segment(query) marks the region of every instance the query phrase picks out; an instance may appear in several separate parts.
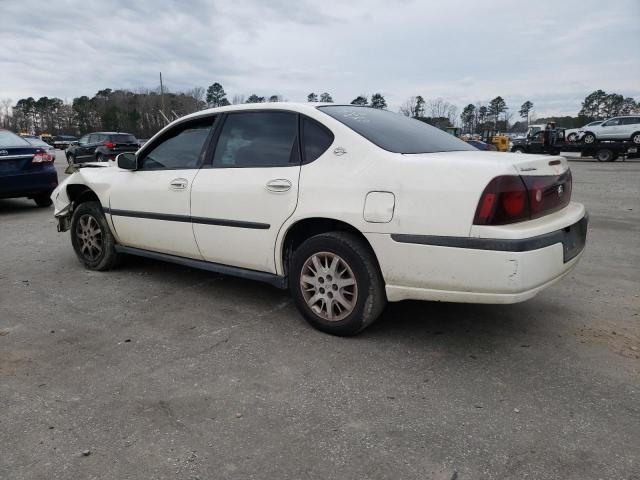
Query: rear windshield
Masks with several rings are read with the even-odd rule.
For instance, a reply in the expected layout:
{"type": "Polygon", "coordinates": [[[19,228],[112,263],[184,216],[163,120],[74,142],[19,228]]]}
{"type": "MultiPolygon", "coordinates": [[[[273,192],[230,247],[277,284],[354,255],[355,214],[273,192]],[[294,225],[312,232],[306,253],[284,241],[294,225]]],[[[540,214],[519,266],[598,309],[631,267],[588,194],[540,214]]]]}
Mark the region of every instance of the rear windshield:
{"type": "Polygon", "coordinates": [[[115,143],[137,143],[137,142],[136,138],[132,135],[128,134],[115,134],[109,136],[111,141],[115,143]]]}
{"type": "Polygon", "coordinates": [[[476,149],[465,142],[441,130],[421,121],[385,110],[367,107],[347,106],[322,106],[317,108],[347,126],[376,145],[390,152],[406,154],[429,153],[455,151],[475,151],[476,149]]]}
{"type": "Polygon", "coordinates": [[[0,147],[27,147],[32,146],[28,142],[17,135],[11,132],[4,130],[0,130],[0,147]]]}
{"type": "Polygon", "coordinates": [[[31,145],[39,147],[49,147],[49,144],[48,144],[42,140],[35,138],[27,137],[26,139],[31,145]]]}

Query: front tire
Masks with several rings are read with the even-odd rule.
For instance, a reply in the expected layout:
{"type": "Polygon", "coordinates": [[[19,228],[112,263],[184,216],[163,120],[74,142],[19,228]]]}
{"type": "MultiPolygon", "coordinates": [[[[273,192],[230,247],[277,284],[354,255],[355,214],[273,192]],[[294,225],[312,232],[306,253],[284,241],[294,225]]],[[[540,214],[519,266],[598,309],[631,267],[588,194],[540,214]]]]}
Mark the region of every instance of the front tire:
{"type": "Polygon", "coordinates": [[[368,246],[359,238],[351,233],[341,232],[330,232],[311,237],[299,246],[293,254],[289,271],[289,283],[292,296],[298,308],[307,321],[315,328],[326,333],[342,336],[349,336],[357,334],[376,320],[386,305],[384,283],[375,258],[368,246]]]}
{"type": "Polygon", "coordinates": [[[596,139],[595,135],[592,133],[586,133],[583,138],[583,142],[590,145],[595,143],[596,139]]]}
{"type": "Polygon", "coordinates": [[[116,241],[110,230],[99,202],[93,201],[80,204],[74,211],[72,218],[70,231],[72,244],[75,252],[79,259],[88,269],[100,271],[109,270],[119,263],[121,256],[115,250],[116,241]]]}
{"type": "Polygon", "coordinates": [[[570,142],[572,142],[576,141],[577,137],[577,134],[575,133],[571,133],[567,136],[567,140],[570,142]]]}
{"type": "Polygon", "coordinates": [[[525,152],[525,150],[523,148],[519,147],[513,149],[513,153],[524,154],[525,152]]]}

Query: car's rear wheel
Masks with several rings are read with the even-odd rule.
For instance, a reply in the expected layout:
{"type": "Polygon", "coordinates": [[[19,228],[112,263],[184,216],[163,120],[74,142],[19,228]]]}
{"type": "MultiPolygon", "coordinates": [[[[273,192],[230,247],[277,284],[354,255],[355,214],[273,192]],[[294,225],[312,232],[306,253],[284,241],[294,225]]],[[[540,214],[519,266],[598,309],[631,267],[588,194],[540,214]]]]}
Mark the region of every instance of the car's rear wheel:
{"type": "Polygon", "coordinates": [[[110,230],[99,202],[93,201],[80,204],[74,211],[71,222],[71,240],[76,254],[81,262],[88,268],[92,270],[107,270],[116,266],[122,256],[115,251],[115,239],[110,230]]]}
{"type": "Polygon", "coordinates": [[[614,152],[612,150],[608,149],[601,149],[597,151],[596,155],[596,159],[600,162],[610,162],[615,160],[614,152]]]}
{"type": "Polygon", "coordinates": [[[73,165],[71,164],[75,163],[75,157],[71,154],[66,154],[67,163],[70,165],[73,165]]]}
{"type": "Polygon", "coordinates": [[[34,196],[33,199],[38,207],[44,208],[47,207],[51,206],[53,202],[51,198],[49,193],[45,193],[43,194],[39,194],[34,196]]]}
{"type": "Polygon", "coordinates": [[[96,160],[99,162],[106,162],[107,160],[107,159],[103,154],[99,153],[98,153],[96,157],[96,160]]]}
{"type": "Polygon", "coordinates": [[[521,154],[525,153],[525,152],[524,148],[520,147],[517,147],[513,149],[513,153],[516,153],[521,154]]]}
{"type": "Polygon", "coordinates": [[[356,334],[375,321],[382,311],[386,303],[383,281],[374,255],[363,241],[353,234],[344,232],[330,232],[311,237],[296,249],[291,260],[289,280],[291,293],[298,308],[309,323],[316,328],[324,332],[336,335],[347,336],[356,334]]]}
{"type": "Polygon", "coordinates": [[[586,144],[591,144],[595,143],[596,138],[594,134],[592,133],[586,133],[583,138],[583,142],[586,144]]]}
{"type": "Polygon", "coordinates": [[[631,136],[631,140],[634,144],[639,145],[640,145],[640,132],[636,132],[631,136]]]}

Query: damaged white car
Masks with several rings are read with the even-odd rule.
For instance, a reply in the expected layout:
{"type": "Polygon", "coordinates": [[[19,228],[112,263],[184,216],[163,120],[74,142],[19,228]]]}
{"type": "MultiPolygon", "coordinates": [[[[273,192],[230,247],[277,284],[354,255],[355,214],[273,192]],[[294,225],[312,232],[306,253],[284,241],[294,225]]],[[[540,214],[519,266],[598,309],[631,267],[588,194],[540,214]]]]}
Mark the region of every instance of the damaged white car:
{"type": "Polygon", "coordinates": [[[121,154],[112,166],[79,168],[52,193],[59,230],[71,230],[71,242],[79,260],[92,270],[106,270],[116,265],[124,254],[138,255],[267,282],[289,290],[302,314],[315,327],[335,335],[350,335],[359,332],[379,316],[387,302],[408,299],[482,303],[511,303],[524,301],[565,276],[577,264],[585,246],[587,215],[583,205],[571,201],[572,175],[565,158],[480,151],[446,133],[417,120],[383,110],[330,104],[291,104],[281,103],[231,106],[202,111],[177,120],[158,133],[135,154],[121,154]]]}

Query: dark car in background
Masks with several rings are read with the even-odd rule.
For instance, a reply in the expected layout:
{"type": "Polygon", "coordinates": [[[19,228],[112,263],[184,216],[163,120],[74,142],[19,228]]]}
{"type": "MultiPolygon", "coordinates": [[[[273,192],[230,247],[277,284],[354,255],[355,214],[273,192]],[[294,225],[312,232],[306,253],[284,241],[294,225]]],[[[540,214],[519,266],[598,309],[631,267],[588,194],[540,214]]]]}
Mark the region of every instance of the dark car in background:
{"type": "Polygon", "coordinates": [[[58,185],[58,178],[54,164],[55,156],[42,148],[31,144],[26,140],[7,130],[0,129],[0,198],[15,198],[26,197],[34,200],[39,207],[46,207],[52,204],[50,196],[52,192],[58,185]]]}
{"type": "Polygon", "coordinates": [[[77,137],[70,135],[58,135],[53,138],[53,142],[52,145],[57,149],[66,150],[70,146],[77,143],[78,141],[77,137]]]}
{"type": "Polygon", "coordinates": [[[118,154],[126,152],[135,152],[139,149],[138,141],[134,135],[128,133],[116,132],[96,132],[85,135],[81,137],[77,144],[70,146],[66,152],[66,157],[69,164],[98,161],[99,162],[105,162],[109,160],[114,160],[118,154]]]}
{"type": "Polygon", "coordinates": [[[478,140],[468,140],[467,143],[473,146],[479,150],[486,151],[497,151],[497,147],[491,144],[478,140]]]}

